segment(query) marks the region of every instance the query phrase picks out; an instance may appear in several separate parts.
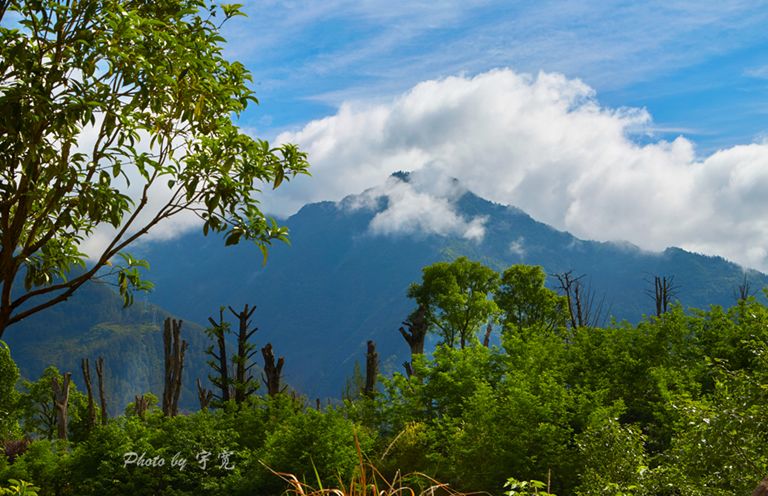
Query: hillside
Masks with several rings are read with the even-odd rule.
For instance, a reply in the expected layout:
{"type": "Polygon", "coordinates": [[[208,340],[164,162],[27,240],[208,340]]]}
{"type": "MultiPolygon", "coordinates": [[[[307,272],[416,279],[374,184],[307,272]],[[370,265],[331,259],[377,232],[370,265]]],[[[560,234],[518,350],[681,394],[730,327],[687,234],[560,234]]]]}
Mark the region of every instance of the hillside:
{"type": "MultiPolygon", "coordinates": [[[[372,218],[386,206],[387,199],[382,197],[374,209],[347,209],[354,196],[338,203],[324,202],[307,205],[285,222],[291,232],[291,245],[276,244],[271,250],[267,266],[262,266],[261,253],[253,246],[224,247],[220,240],[193,233],[170,242],[147,246],[142,254],[153,264],[148,276],[157,286],[149,301],[196,322],[203,322],[222,305],[257,304],[254,322],[260,329],[254,336],[259,347],[271,340],[278,354],[286,356],[285,378],[293,387],[309,395],[339,397],[346,377],[351,376],[356,359],[362,361],[366,339],[376,340],[385,372],[398,370],[408,351],[396,329],[414,306],[404,295],[409,284],[419,280],[422,266],[462,254],[500,270],[513,263],[541,264],[549,274],[572,270],[575,275],[586,274],[594,290],[606,296],[612,318],[637,322],[654,307],[646,292],[653,275],[674,275],[680,303],[686,307],[707,308],[710,304],[731,305],[734,301],[734,291],[744,276],[742,268],[721,258],[704,256],[672,247],[660,253],[646,252],[632,245],[582,240],[538,222],[518,208],[495,204],[467,192],[455,204],[465,217],[487,216],[485,237],[478,242],[457,236],[419,235],[375,235],[368,230],[372,218]]],[[[753,289],[768,285],[766,275],[751,271],[748,276],[753,289]]]]}
{"type": "MultiPolygon", "coordinates": [[[[163,309],[139,300],[131,307],[123,308],[122,301],[110,286],[89,282],[67,301],[35,315],[11,327],[5,336],[24,379],[36,380],[47,366],[54,365],[61,371],[71,371],[80,391],[85,391],[80,364],[81,358],[90,358],[92,365],[99,355],[105,359],[105,388],[110,414],[118,414],[138,393],[151,392],[162,398],[163,378],[163,349],[162,332],[163,319],[173,316],[163,309]]],[[[182,408],[194,409],[198,407],[195,389],[196,377],[205,378],[203,365],[205,360],[203,352],[209,341],[200,326],[190,322],[183,322],[182,338],[188,341],[187,364],[183,376],[183,387],[180,403],[182,408]]]]}

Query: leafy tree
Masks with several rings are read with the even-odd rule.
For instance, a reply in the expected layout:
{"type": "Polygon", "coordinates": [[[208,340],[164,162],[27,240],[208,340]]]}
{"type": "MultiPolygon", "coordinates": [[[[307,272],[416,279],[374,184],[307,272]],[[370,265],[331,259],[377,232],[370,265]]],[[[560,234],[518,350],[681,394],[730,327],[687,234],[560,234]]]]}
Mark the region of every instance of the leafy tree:
{"type": "Polygon", "coordinates": [[[648,462],[644,448],[645,437],[637,426],[629,424],[621,424],[618,420],[624,405],[619,402],[611,408],[599,408],[591,415],[587,430],[576,437],[585,466],[578,494],[591,495],[601,494],[614,496],[618,494],[634,494],[644,482],[643,477],[648,472],[648,462]]]}
{"type": "Polygon", "coordinates": [[[226,232],[226,245],[245,239],[255,241],[264,253],[273,239],[285,239],[288,231],[263,215],[256,194],[263,183],[278,187],[284,179],[307,171],[306,155],[291,144],[274,148],[241,132],[231,119],[257,99],[247,85],[252,79],[242,64],[224,59],[220,31],[223,22],[240,13],[236,6],[211,4],[203,0],[167,0],[148,2],[131,0],[37,1],[8,0],[0,3],[0,161],[4,164],[0,173],[0,337],[10,325],[63,301],[108,265],[127,304],[131,302],[132,290],[148,288],[137,270],[147,264],[122,252],[125,248],[163,221],[186,211],[203,220],[203,232],[226,232]],[[80,245],[97,231],[109,240],[88,266],[80,245]],[[14,287],[23,278],[23,290],[14,287]]]}
{"type": "MultiPolygon", "coordinates": [[[[25,432],[51,440],[55,438],[57,427],[57,418],[53,395],[52,382],[54,378],[62,383],[62,375],[56,367],[50,365],[36,382],[24,381],[23,386],[24,391],[20,394],[19,403],[19,414],[25,432]]],[[[87,399],[85,395],[78,391],[74,382],[69,382],[69,398],[67,411],[68,419],[68,429],[74,439],[80,439],[85,436],[88,429],[87,399]]]]}
{"type": "Polygon", "coordinates": [[[4,342],[0,341],[0,439],[4,439],[8,437],[17,430],[17,407],[18,395],[15,387],[19,377],[19,370],[12,358],[8,347],[4,342]]]}
{"type": "Polygon", "coordinates": [[[565,298],[545,287],[546,275],[541,267],[518,264],[510,267],[502,274],[499,288],[496,292],[494,299],[502,314],[503,324],[520,330],[537,325],[550,330],[560,326],[564,326],[567,319],[567,314],[565,298]]]}
{"type": "Polygon", "coordinates": [[[496,304],[490,297],[498,285],[498,273],[478,262],[471,261],[464,257],[460,257],[452,262],[439,262],[423,268],[422,284],[414,283],[409,287],[408,296],[415,299],[417,303],[425,308],[428,321],[442,338],[443,342],[450,347],[460,344],[461,349],[465,347],[481,326],[494,316],[497,309],[496,304]]]}

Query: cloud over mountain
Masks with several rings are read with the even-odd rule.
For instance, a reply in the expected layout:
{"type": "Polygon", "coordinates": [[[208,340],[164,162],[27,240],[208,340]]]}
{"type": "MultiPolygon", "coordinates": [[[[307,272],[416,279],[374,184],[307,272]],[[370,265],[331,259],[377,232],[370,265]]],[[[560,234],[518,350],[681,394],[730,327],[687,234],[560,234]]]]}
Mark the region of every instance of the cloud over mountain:
{"type": "MultiPolygon", "coordinates": [[[[518,206],[540,220],[581,237],[603,240],[627,240],[649,250],[674,245],[699,252],[722,255],[737,262],[766,270],[768,266],[768,221],[760,220],[768,202],[768,144],[760,143],[730,147],[704,158],[696,157],[693,143],[681,136],[673,141],[654,141],[650,134],[651,116],[641,108],[606,108],[599,104],[594,91],[580,80],[546,72],[533,76],[502,68],[472,77],[451,77],[422,83],[386,104],[344,103],[335,115],[308,123],[302,130],[280,135],[277,140],[296,142],[310,154],[313,177],[300,180],[266,197],[266,207],[277,213],[290,214],[308,201],[335,199],[383,183],[393,171],[430,169],[430,177],[444,176],[457,178],[463,186],[492,201],[518,206]]],[[[425,228],[437,232],[474,221],[454,217],[447,197],[422,189],[399,186],[391,192],[388,212],[375,220],[370,229],[382,232],[425,228]]]]}

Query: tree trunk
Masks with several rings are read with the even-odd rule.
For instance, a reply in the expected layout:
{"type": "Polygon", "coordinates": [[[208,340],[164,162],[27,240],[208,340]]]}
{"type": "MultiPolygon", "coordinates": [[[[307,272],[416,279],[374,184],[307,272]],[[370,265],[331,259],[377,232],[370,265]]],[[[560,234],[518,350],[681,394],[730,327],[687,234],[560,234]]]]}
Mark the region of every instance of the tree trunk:
{"type": "Polygon", "coordinates": [[[189,343],[180,339],[180,333],[183,321],[167,318],[164,323],[164,332],[163,336],[164,344],[165,380],[162,405],[163,413],[167,416],[176,416],[178,412],[178,402],[180,396],[184,356],[189,343]]]}
{"type": "Polygon", "coordinates": [[[229,307],[230,312],[237,318],[239,323],[238,336],[238,348],[236,357],[234,359],[235,367],[234,394],[236,403],[240,404],[255,391],[253,381],[253,377],[247,374],[252,366],[247,363],[255,351],[252,352],[255,346],[249,343],[249,339],[257,330],[257,328],[249,329],[251,317],[257,306],[248,309],[250,305],[246,304],[243,311],[238,313],[231,307],[229,307]]]}
{"type": "Polygon", "coordinates": [[[487,348],[489,347],[490,343],[490,338],[492,333],[493,327],[490,321],[487,325],[486,330],[483,341],[483,346],[487,348]]]}
{"type": "Polygon", "coordinates": [[[426,335],[429,329],[429,325],[426,319],[426,308],[420,305],[406,320],[401,323],[409,330],[406,331],[404,327],[400,327],[399,331],[409,346],[411,353],[411,363],[405,362],[404,366],[409,377],[412,375],[412,365],[414,356],[424,353],[424,347],[426,335]]]}
{"type": "Polygon", "coordinates": [[[363,394],[368,397],[373,397],[378,374],[378,354],[375,349],[375,342],[371,340],[367,341],[366,366],[366,379],[363,394]]]}
{"type": "Polygon", "coordinates": [[[227,357],[225,335],[225,324],[223,318],[224,308],[220,308],[220,319],[218,323],[209,317],[209,321],[212,326],[211,332],[216,338],[218,349],[218,355],[213,350],[213,344],[205,352],[215,360],[207,362],[219,376],[209,376],[209,379],[213,385],[219,389],[220,393],[218,399],[223,403],[230,401],[230,382],[227,357]]]}
{"type": "Polygon", "coordinates": [[[69,387],[71,379],[71,372],[65,372],[61,385],[55,376],[52,380],[52,386],[55,406],[57,413],[57,425],[58,439],[67,440],[67,428],[68,418],[67,414],[69,394],[69,387]]]}
{"type": "Polygon", "coordinates": [[[199,377],[196,382],[197,386],[198,397],[200,405],[200,409],[204,411],[207,410],[213,395],[213,392],[203,387],[199,377]]]}
{"type": "Polygon", "coordinates": [[[98,386],[100,398],[101,412],[101,421],[102,425],[107,425],[108,416],[106,399],[104,389],[104,372],[103,368],[104,364],[104,360],[103,357],[99,357],[96,362],[96,369],[98,381],[98,386]]]}
{"type": "Polygon", "coordinates": [[[81,362],[81,366],[87,391],[88,401],[87,420],[88,430],[92,429],[96,423],[95,403],[93,395],[92,381],[90,371],[89,360],[85,357],[81,362]]]}
{"type": "Polygon", "coordinates": [[[137,416],[143,420],[145,417],[146,412],[148,408],[149,404],[148,398],[143,394],[135,396],[134,408],[137,416]]]}
{"type": "Polygon", "coordinates": [[[263,380],[267,388],[268,394],[273,397],[280,393],[281,390],[280,385],[281,371],[284,364],[284,357],[280,357],[276,365],[271,343],[267,343],[267,345],[261,349],[265,362],[264,367],[264,375],[263,380]]]}

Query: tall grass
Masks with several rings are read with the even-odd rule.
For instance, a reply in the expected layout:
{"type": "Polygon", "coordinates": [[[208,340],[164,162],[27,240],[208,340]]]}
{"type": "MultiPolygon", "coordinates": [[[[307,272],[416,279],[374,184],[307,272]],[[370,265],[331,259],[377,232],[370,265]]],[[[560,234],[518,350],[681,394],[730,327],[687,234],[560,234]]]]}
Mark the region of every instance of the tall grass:
{"type": "Polygon", "coordinates": [[[463,493],[453,490],[446,484],[438,482],[425,474],[416,472],[404,475],[397,472],[390,481],[370,462],[365,460],[360,447],[356,434],[354,438],[359,464],[357,470],[346,483],[340,476],[336,487],[332,488],[324,487],[316,470],[317,487],[313,487],[301,481],[293,474],[275,471],[267,467],[272,473],[286,481],[287,488],[284,494],[295,496],[441,496],[463,496],[480,495],[489,493],[463,493]]]}

